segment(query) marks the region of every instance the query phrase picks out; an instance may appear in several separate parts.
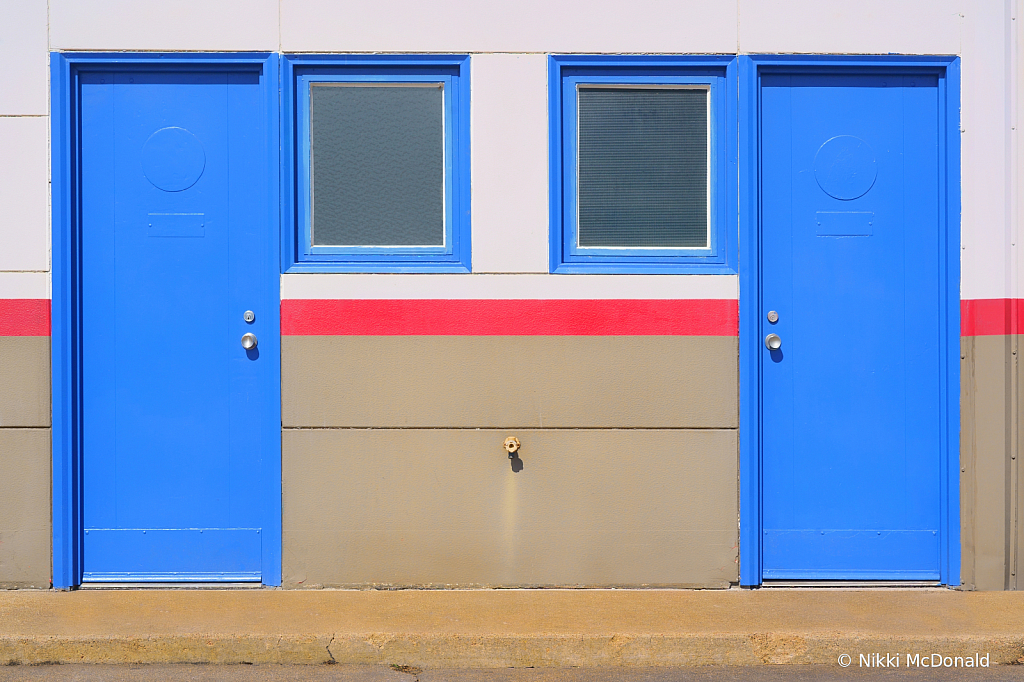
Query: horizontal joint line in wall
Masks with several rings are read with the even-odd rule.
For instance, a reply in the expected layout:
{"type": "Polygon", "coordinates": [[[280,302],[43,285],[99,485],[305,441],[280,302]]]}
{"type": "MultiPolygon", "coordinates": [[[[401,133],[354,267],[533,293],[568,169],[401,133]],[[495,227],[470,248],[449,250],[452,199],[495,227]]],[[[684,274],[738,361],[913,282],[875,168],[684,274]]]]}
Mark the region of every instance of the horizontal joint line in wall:
{"type": "Polygon", "coordinates": [[[303,426],[283,426],[282,429],[288,431],[310,431],[361,430],[365,431],[374,430],[437,430],[441,431],[470,430],[478,431],[489,430],[540,430],[551,431],[555,430],[588,431],[736,431],[739,427],[612,427],[590,426],[581,427],[565,426],[487,426],[475,427],[455,426],[451,427],[433,426],[321,426],[317,427],[303,426]]]}

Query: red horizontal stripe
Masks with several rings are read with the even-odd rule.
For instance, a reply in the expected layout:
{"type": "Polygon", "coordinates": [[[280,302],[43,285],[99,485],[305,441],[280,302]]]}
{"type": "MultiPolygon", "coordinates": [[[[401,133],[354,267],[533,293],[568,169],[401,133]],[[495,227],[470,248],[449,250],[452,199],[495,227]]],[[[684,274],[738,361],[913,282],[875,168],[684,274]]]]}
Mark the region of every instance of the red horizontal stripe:
{"type": "Polygon", "coordinates": [[[0,336],[50,336],[50,315],[51,303],[49,299],[0,299],[0,336]]]}
{"type": "Polygon", "coordinates": [[[514,336],[541,335],[683,335],[736,336],[738,332],[738,302],[734,300],[608,300],[378,300],[374,299],[346,300],[285,299],[281,307],[281,328],[284,335],[502,335],[514,336]]]}
{"type": "Polygon", "coordinates": [[[1024,299],[976,299],[961,301],[961,336],[1007,335],[1024,333],[1024,326],[1020,323],[1024,315],[1024,299]]]}

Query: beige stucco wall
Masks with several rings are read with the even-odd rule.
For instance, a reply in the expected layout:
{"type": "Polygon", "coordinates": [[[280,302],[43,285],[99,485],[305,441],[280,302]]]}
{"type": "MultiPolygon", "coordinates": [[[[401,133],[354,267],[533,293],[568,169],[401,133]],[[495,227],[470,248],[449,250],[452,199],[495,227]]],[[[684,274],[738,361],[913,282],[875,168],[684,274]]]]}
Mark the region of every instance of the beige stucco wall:
{"type": "Polygon", "coordinates": [[[28,336],[0,337],[0,428],[17,427],[50,427],[50,337],[28,336]]]}
{"type": "Polygon", "coordinates": [[[572,428],[736,428],[738,424],[737,338],[731,337],[640,336],[286,336],[282,338],[282,410],[284,427],[377,427],[480,428],[499,427],[572,428]]]}
{"type": "Polygon", "coordinates": [[[284,579],[286,586],[445,585],[662,585],[724,587],[737,580],[737,342],[735,337],[337,337],[283,337],[283,411],[284,579]],[[522,441],[520,462],[510,461],[501,443],[512,434],[522,441]]]}
{"type": "Polygon", "coordinates": [[[1018,335],[964,337],[961,344],[961,424],[961,496],[963,548],[962,577],[965,588],[984,590],[1024,589],[1024,576],[1020,575],[1024,548],[1024,469],[1018,461],[1024,448],[1020,426],[1021,414],[1022,368],[1017,359],[1022,337],[1018,335]]]}
{"type": "Polygon", "coordinates": [[[50,340],[46,337],[0,337],[0,473],[0,587],[48,587],[50,578],[51,517],[49,352],[50,340]]]}
{"type": "Polygon", "coordinates": [[[510,429],[286,429],[284,435],[284,581],[287,586],[397,586],[654,585],[725,587],[737,579],[736,430],[721,429],[685,430],[510,429]],[[515,434],[521,441],[521,470],[515,471],[501,444],[506,436],[515,434]]]}

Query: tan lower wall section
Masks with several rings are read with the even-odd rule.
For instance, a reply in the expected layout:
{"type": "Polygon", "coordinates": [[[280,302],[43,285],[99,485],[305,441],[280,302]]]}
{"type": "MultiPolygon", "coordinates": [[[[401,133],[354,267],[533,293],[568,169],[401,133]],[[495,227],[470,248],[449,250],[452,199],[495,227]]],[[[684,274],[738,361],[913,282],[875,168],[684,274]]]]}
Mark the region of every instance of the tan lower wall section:
{"type": "Polygon", "coordinates": [[[645,336],[593,337],[548,336],[478,337],[456,336],[286,336],[282,338],[282,416],[285,427],[487,427],[706,428],[736,428],[738,421],[738,349],[736,337],[645,336]]]}
{"type": "Polygon", "coordinates": [[[1021,336],[988,336],[964,337],[961,341],[961,460],[962,582],[967,589],[991,590],[1024,589],[1024,577],[1019,569],[1024,543],[1022,517],[1024,474],[1018,463],[1022,447],[1019,425],[1020,413],[1021,368],[1017,356],[1021,336]]]}
{"type": "Polygon", "coordinates": [[[50,500],[50,430],[46,428],[0,428],[0,537],[0,588],[17,587],[48,587],[51,573],[50,552],[51,545],[50,530],[51,509],[50,500]]]}
{"type": "Polygon", "coordinates": [[[1021,412],[1024,405],[1024,368],[1019,361],[1022,337],[1014,335],[1011,353],[1013,371],[1012,402],[1010,412],[1011,472],[1015,484],[1012,490],[1014,501],[1013,508],[1014,512],[1011,527],[1014,540],[1013,563],[1011,567],[1012,589],[1024,591],[1024,469],[1020,461],[1024,448],[1024,430],[1021,423],[1021,412]]]}
{"type": "Polygon", "coordinates": [[[404,586],[653,585],[724,587],[737,580],[737,438],[735,430],[595,430],[285,429],[283,437],[283,568],[285,586],[362,586],[383,584],[404,586]],[[521,439],[521,470],[515,471],[501,444],[509,434],[521,439]]]}
{"type": "Polygon", "coordinates": [[[45,427],[50,425],[50,338],[41,336],[26,336],[6,337],[0,336],[0,427],[14,426],[19,427],[34,426],[45,427]]]}
{"type": "Polygon", "coordinates": [[[51,573],[50,554],[51,539],[50,410],[50,338],[37,336],[0,337],[0,587],[48,587],[51,573]]]}

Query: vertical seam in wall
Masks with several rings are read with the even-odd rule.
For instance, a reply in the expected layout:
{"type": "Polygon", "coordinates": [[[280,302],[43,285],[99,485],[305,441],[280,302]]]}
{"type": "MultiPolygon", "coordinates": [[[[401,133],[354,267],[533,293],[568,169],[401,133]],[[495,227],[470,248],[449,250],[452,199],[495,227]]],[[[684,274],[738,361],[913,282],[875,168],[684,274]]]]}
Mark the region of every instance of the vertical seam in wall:
{"type": "Polygon", "coordinates": [[[1013,590],[1018,589],[1018,553],[1021,549],[1020,536],[1020,519],[1021,489],[1019,478],[1021,470],[1018,447],[1018,402],[1019,385],[1017,368],[1018,364],[1018,336],[1012,333],[1008,338],[1011,352],[1007,357],[1009,395],[1008,406],[1008,440],[1007,447],[1010,453],[1011,469],[1011,480],[1013,487],[1013,505],[1011,509],[1011,552],[1009,556],[1011,580],[1008,589],[1013,590]]]}
{"type": "Polygon", "coordinates": [[[1016,497],[1016,486],[1013,477],[1016,473],[1015,454],[1012,449],[1010,439],[1012,432],[1011,422],[1013,418],[1012,409],[1013,398],[1012,394],[1011,359],[1012,335],[1007,334],[1003,343],[1004,387],[1004,425],[1003,429],[1004,447],[1004,481],[1006,513],[1004,568],[1004,590],[1010,589],[1015,581],[1013,565],[1014,539],[1014,528],[1016,497]]]}
{"type": "MultiPolygon", "coordinates": [[[[1006,25],[1005,42],[1006,131],[1009,141],[1005,162],[1005,220],[1006,238],[1009,243],[1007,251],[1007,292],[1011,298],[1016,295],[1016,261],[1017,173],[1016,169],[1017,151],[1016,120],[1017,107],[1016,96],[1017,59],[1016,0],[1005,0],[1005,17],[1006,25]]],[[[1009,311],[1011,323],[1005,349],[1006,389],[1006,449],[1009,455],[1007,477],[1008,495],[1007,522],[1007,580],[1006,589],[1015,590],[1017,584],[1018,520],[1019,488],[1017,479],[1019,466],[1016,455],[1016,395],[1017,391],[1016,364],[1016,305],[1011,305],[1009,311]]]]}
{"type": "Polygon", "coordinates": [[[975,439],[975,418],[974,355],[974,337],[964,336],[961,342],[961,359],[962,363],[961,378],[962,385],[961,402],[961,450],[960,454],[961,490],[962,557],[961,584],[965,589],[975,590],[976,581],[976,517],[977,481],[975,459],[976,448],[975,439]]]}
{"type": "MultiPolygon", "coordinates": [[[[958,10],[957,14],[958,20],[959,44],[958,55],[963,56],[963,42],[964,20],[964,13],[962,10],[958,10]]],[[[961,88],[961,105],[962,107],[963,88],[961,88]]]]}
{"type": "MultiPolygon", "coordinates": [[[[1018,165],[1020,161],[1019,124],[1021,88],[1020,79],[1022,75],[1021,56],[1022,11],[1024,0],[1011,0],[1010,35],[1011,50],[1010,75],[1011,127],[1011,154],[1010,165],[1012,174],[1011,187],[1013,206],[1011,213],[1011,282],[1010,299],[1015,302],[1020,293],[1018,289],[1020,282],[1019,273],[1020,257],[1017,242],[1021,237],[1021,176],[1018,165]]],[[[1011,441],[1009,445],[1014,457],[1016,466],[1015,478],[1017,498],[1014,505],[1015,523],[1013,560],[1015,574],[1019,572],[1019,554],[1024,548],[1021,535],[1022,505],[1020,476],[1024,474],[1020,462],[1020,422],[1021,388],[1019,372],[1019,305],[1013,304],[1011,310],[1011,373],[1013,404],[1011,414],[1011,441]]],[[[1015,575],[1016,579],[1011,589],[1018,589],[1021,578],[1015,575]]]]}
{"type": "Polygon", "coordinates": [[[740,54],[740,0],[736,0],[736,55],[740,54]]]}
{"type": "MultiPolygon", "coordinates": [[[[47,241],[48,264],[50,275],[48,279],[48,298],[52,299],[53,239],[52,220],[52,176],[53,172],[52,163],[52,119],[47,123],[47,166],[48,170],[47,181],[47,241]]],[[[49,570],[51,588],[53,584],[54,568],[53,545],[54,529],[53,506],[53,469],[52,451],[53,435],[52,431],[53,423],[53,406],[55,398],[53,394],[53,369],[52,358],[48,358],[50,382],[50,440],[51,444],[50,471],[48,486],[49,491],[48,508],[50,531],[49,553],[50,563],[49,570]]],[[[47,0],[47,39],[46,43],[47,61],[46,77],[47,109],[48,116],[52,115],[52,90],[50,61],[52,57],[51,6],[51,0],[47,0]]]]}

